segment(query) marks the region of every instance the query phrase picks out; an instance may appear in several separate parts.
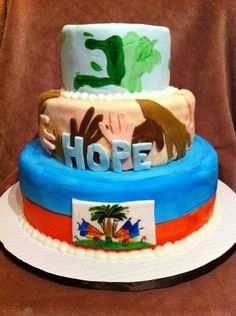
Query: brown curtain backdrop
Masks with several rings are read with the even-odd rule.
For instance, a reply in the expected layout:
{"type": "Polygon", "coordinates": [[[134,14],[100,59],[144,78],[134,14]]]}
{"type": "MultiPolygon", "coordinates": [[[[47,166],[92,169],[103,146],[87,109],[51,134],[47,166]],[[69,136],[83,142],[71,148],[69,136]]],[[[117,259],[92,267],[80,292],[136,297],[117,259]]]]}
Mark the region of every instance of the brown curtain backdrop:
{"type": "MultiPolygon", "coordinates": [[[[104,22],[129,22],[164,25],[170,28],[172,39],[172,59],[171,84],[178,87],[190,89],[196,96],[196,132],[213,144],[219,153],[220,161],[220,178],[236,190],[236,139],[235,135],[236,113],[236,5],[235,0],[96,0],[0,0],[0,38],[1,42],[0,63],[0,192],[4,190],[17,180],[17,160],[22,147],[37,135],[37,96],[43,91],[61,86],[59,35],[62,25],[104,22]]],[[[235,290],[235,256],[210,273],[195,280],[171,288],[137,293],[125,292],[99,291],[69,287],[39,277],[23,269],[12,262],[0,250],[0,315],[95,315],[171,316],[179,315],[188,316],[234,315],[236,309],[235,290]]]]}
{"type": "Polygon", "coordinates": [[[235,0],[208,0],[196,1],[182,0],[176,1],[166,0],[136,0],[99,1],[83,0],[49,0],[0,0],[0,34],[1,44],[0,67],[0,188],[2,192],[17,179],[17,160],[22,147],[36,136],[38,131],[37,122],[37,96],[43,91],[54,88],[60,88],[62,84],[60,68],[60,57],[59,36],[61,28],[66,24],[76,24],[108,22],[144,23],[148,24],[163,25],[169,27],[172,35],[172,59],[171,84],[177,87],[190,89],[196,95],[196,129],[197,133],[211,142],[218,152],[220,160],[220,178],[226,183],[236,190],[236,138],[235,134],[236,114],[236,9],[235,0]]]}

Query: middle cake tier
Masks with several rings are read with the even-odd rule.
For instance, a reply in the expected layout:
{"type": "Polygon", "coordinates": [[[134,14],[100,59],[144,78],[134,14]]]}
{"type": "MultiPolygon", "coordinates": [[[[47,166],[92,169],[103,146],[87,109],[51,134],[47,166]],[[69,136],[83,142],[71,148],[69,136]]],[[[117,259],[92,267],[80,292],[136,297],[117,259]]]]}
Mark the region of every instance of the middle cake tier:
{"type": "Polygon", "coordinates": [[[41,95],[39,101],[39,135],[42,146],[48,151],[71,167],[81,168],[81,160],[84,167],[96,171],[104,171],[113,168],[114,171],[147,169],[152,166],[163,165],[170,161],[182,158],[190,147],[194,136],[194,116],[195,98],[190,91],[170,87],[162,91],[150,93],[146,95],[141,93],[132,95],[128,94],[100,95],[96,96],[85,93],[77,93],[54,90],[48,91],[41,95]],[[122,163],[121,170],[117,167],[115,161],[118,157],[122,163]],[[143,159],[140,163],[140,153],[143,159]],[[138,155],[139,163],[136,158],[138,155]]]}

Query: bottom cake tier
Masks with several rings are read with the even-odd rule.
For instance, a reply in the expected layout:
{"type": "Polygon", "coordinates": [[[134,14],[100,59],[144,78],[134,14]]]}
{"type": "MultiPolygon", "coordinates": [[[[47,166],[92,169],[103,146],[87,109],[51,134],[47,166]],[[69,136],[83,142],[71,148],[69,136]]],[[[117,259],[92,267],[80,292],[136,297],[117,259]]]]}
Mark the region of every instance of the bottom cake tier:
{"type": "Polygon", "coordinates": [[[38,138],[24,148],[20,156],[19,165],[20,184],[23,198],[23,211],[28,222],[41,233],[54,239],[81,247],[111,251],[122,251],[139,250],[164,245],[165,243],[178,241],[198,230],[207,222],[212,215],[218,178],[218,162],[217,155],[212,146],[199,136],[195,136],[192,147],[183,159],[171,162],[167,165],[155,167],[144,171],[128,171],[117,173],[111,171],[101,172],[86,171],[70,168],[54,158],[42,149],[38,138]]]}

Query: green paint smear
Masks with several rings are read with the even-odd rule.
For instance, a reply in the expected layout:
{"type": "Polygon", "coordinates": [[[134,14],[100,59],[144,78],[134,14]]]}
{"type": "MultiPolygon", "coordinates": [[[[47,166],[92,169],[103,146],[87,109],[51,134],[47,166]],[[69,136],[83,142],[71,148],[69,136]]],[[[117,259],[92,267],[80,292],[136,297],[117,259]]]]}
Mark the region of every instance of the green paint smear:
{"type": "Polygon", "coordinates": [[[169,59],[168,64],[168,70],[172,69],[171,68],[171,59],[169,59]]]}
{"type": "Polygon", "coordinates": [[[79,240],[74,242],[75,245],[81,245],[99,248],[109,249],[124,250],[134,249],[147,248],[153,246],[152,244],[144,241],[135,242],[131,242],[127,245],[125,246],[120,242],[107,242],[103,240],[99,241],[101,242],[96,242],[92,240],[79,240]]]}
{"type": "Polygon", "coordinates": [[[90,64],[93,70],[94,69],[96,71],[101,71],[102,69],[102,67],[98,64],[96,62],[92,61],[90,64]]]}
{"type": "Polygon", "coordinates": [[[61,44],[62,46],[65,41],[67,36],[66,31],[62,31],[64,32],[61,32],[60,37],[60,39],[61,44]]]}
{"type": "Polygon", "coordinates": [[[92,33],[88,32],[84,32],[83,35],[87,37],[94,37],[94,35],[92,33]]]}
{"type": "Polygon", "coordinates": [[[128,32],[123,39],[123,47],[125,58],[125,66],[126,72],[124,77],[121,82],[121,86],[127,89],[131,92],[138,92],[142,91],[142,85],[141,78],[144,73],[149,73],[153,70],[154,66],[158,65],[162,62],[162,57],[159,51],[156,49],[154,47],[158,40],[151,40],[145,36],[141,37],[135,32],[128,32]]]}
{"type": "Polygon", "coordinates": [[[88,75],[76,74],[74,81],[74,88],[77,90],[85,85],[89,85],[91,87],[100,87],[108,85],[120,85],[121,81],[125,74],[124,58],[123,45],[122,39],[119,36],[115,35],[105,40],[87,39],[85,42],[85,47],[91,50],[98,49],[103,51],[106,57],[107,61],[107,71],[108,77],[100,78],[92,75],[88,75]]]}
{"type": "MultiPolygon", "coordinates": [[[[117,35],[112,36],[105,40],[87,39],[85,42],[85,47],[91,50],[98,49],[104,52],[107,60],[107,66],[106,68],[108,77],[103,77],[101,78],[94,75],[89,75],[77,73],[74,80],[74,88],[77,90],[85,85],[92,87],[101,87],[109,85],[115,85],[120,86],[126,89],[130,92],[138,92],[142,91],[142,83],[141,79],[144,73],[150,73],[156,65],[160,64],[162,60],[162,56],[158,50],[154,48],[158,40],[151,40],[145,36],[140,36],[135,32],[128,32],[123,39],[117,35]]],[[[101,71],[102,69],[100,65],[92,61],[90,64],[94,71],[101,71]]]]}

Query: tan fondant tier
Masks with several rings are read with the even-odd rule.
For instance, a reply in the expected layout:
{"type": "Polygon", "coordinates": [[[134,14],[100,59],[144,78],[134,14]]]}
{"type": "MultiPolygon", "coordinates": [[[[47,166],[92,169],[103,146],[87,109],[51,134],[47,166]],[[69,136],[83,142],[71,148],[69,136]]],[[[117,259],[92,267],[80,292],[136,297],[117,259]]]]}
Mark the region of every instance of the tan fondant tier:
{"type": "MultiPolygon", "coordinates": [[[[88,146],[94,143],[102,145],[111,158],[111,148],[113,140],[123,140],[131,144],[144,143],[152,143],[152,147],[147,156],[146,161],[150,161],[152,166],[162,165],[171,160],[182,158],[187,150],[190,146],[195,133],[194,128],[194,115],[195,99],[192,93],[187,90],[180,90],[176,89],[168,95],[154,97],[150,93],[150,98],[145,95],[145,99],[138,95],[138,98],[122,99],[115,98],[111,99],[73,97],[63,97],[60,91],[53,90],[44,93],[40,96],[39,109],[39,133],[42,146],[51,153],[61,160],[64,160],[64,153],[62,145],[62,136],[64,132],[70,134],[70,145],[73,146],[75,137],[79,136],[83,138],[83,151],[85,158],[88,146]]],[[[133,165],[131,157],[123,161],[122,170],[132,169],[133,165]]]]}

